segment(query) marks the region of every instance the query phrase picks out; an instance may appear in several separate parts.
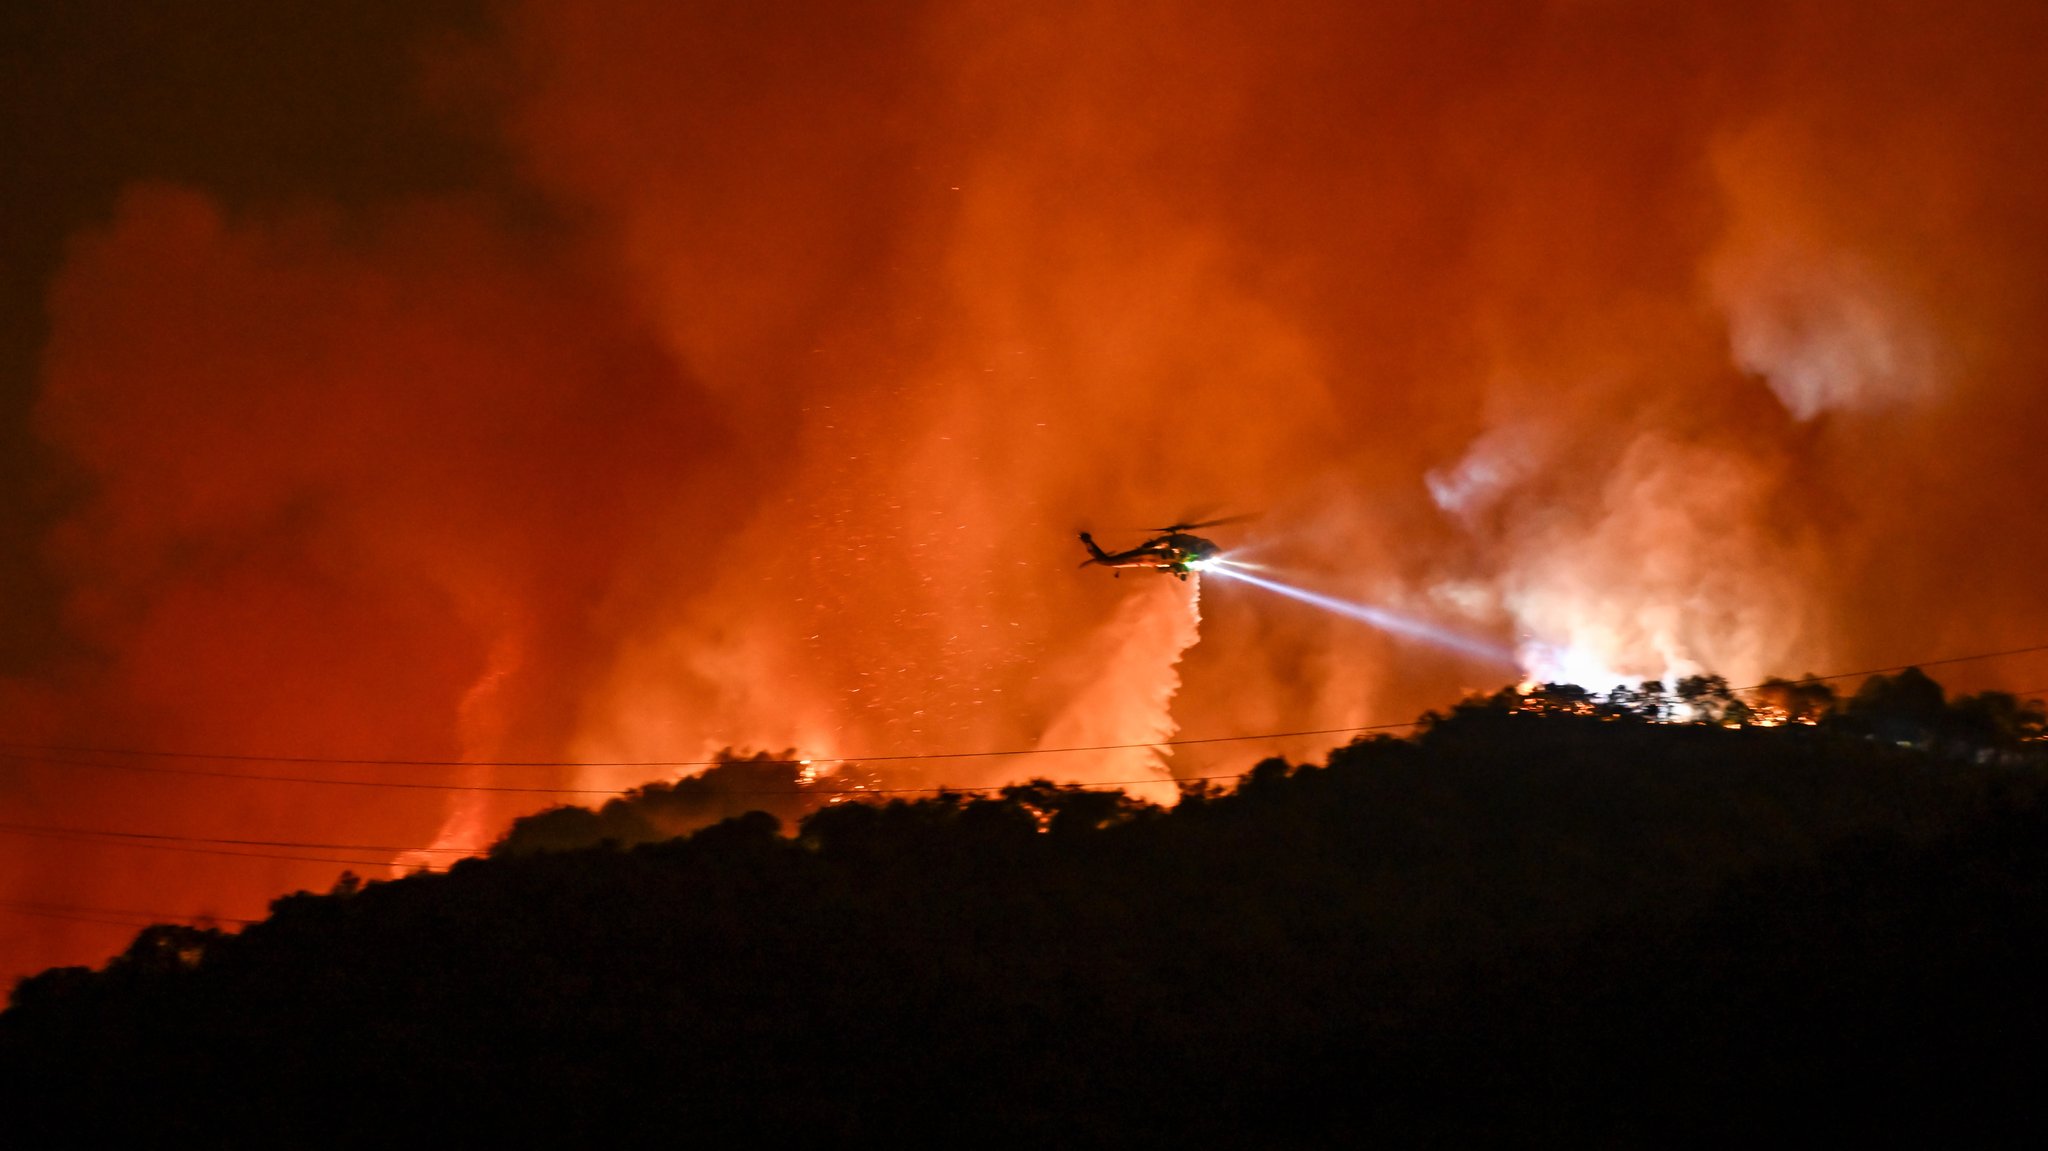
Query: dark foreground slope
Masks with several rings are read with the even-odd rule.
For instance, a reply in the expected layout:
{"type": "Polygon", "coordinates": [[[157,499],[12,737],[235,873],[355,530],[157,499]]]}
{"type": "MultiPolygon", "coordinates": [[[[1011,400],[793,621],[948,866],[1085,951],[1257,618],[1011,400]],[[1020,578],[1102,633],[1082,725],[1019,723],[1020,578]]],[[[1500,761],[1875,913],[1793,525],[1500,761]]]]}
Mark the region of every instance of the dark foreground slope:
{"type": "Polygon", "coordinates": [[[103,973],[63,969],[24,982],[0,1024],[0,1075],[9,1135],[43,1146],[132,1138],[148,1145],[479,1144],[492,1139],[831,1141],[884,1134],[1035,1143],[1325,1144],[1362,1138],[1686,1143],[1767,1134],[1965,1138],[2031,1115],[2048,1007],[2048,823],[2033,765],[1944,758],[1808,729],[1741,730],[1470,712],[1409,741],[1356,743],[1319,769],[1263,764],[1234,795],[1195,797],[1170,813],[1055,787],[1017,788],[1000,799],[828,808],[785,839],[768,816],[744,817],[667,844],[467,861],[447,873],[290,898],[238,936],[153,928],[103,973]]]}

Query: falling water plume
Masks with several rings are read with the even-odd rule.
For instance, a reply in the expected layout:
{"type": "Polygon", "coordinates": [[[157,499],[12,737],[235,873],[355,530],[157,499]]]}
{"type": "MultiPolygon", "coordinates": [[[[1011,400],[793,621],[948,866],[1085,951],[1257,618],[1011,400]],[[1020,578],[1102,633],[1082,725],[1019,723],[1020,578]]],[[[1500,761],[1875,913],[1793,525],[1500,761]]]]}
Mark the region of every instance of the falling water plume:
{"type": "Polygon", "coordinates": [[[1200,640],[1200,582],[1160,579],[1120,602],[1111,618],[1094,636],[1086,656],[1094,671],[1037,741],[1040,748],[1131,744],[1063,763],[1059,774],[1082,782],[1157,779],[1157,783],[1126,785],[1131,794],[1154,802],[1171,803],[1178,797],[1165,757],[1171,753],[1165,745],[1180,729],[1171,709],[1182,682],[1178,668],[1184,653],[1200,640]]]}

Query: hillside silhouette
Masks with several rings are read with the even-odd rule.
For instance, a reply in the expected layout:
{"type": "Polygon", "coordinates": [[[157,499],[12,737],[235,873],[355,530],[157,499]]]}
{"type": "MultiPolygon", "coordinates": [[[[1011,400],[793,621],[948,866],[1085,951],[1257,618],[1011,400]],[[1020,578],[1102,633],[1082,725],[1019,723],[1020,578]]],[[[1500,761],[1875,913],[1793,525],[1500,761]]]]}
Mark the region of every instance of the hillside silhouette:
{"type": "MultiPolygon", "coordinates": [[[[1742,697],[1712,679],[1596,695],[1562,684],[1468,701],[1404,739],[1377,737],[1334,750],[1323,765],[1262,762],[1232,790],[1193,788],[1169,811],[1111,793],[1035,781],[990,796],[818,807],[793,828],[756,810],[681,837],[629,844],[638,803],[549,819],[447,872],[289,896],[243,932],[152,926],[103,971],[59,968],[22,981],[0,1021],[0,1069],[11,1131],[28,1144],[295,1145],[630,1138],[785,1142],[909,1136],[985,1143],[1323,1145],[1361,1140],[1670,1143],[1790,1135],[1982,1140],[2030,1114],[2048,1008],[2048,822],[2039,706],[1989,694],[1951,701],[1923,674],[1876,678],[1847,701],[1784,680],[1777,695],[1742,697]]],[[[652,791],[639,798],[700,812],[703,795],[652,791]]],[[[728,773],[757,782],[778,768],[763,758],[728,773]]]]}

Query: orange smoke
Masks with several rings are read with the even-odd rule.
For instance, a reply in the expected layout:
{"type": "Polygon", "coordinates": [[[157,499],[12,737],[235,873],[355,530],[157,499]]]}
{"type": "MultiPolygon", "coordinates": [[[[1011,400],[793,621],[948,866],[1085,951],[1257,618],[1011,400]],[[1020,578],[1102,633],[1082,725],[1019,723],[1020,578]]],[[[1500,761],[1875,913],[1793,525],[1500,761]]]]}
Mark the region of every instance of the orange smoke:
{"type": "MultiPolygon", "coordinates": [[[[1521,649],[1531,672],[1640,678],[1715,669],[1740,682],[2010,647],[2048,637],[2040,589],[2043,406],[2048,100],[2036,82],[2040,6],[1494,4],[842,4],[797,14],[762,5],[508,4],[501,37],[441,61],[436,98],[492,111],[526,186],[355,210],[303,203],[225,209],[209,189],[138,183],[106,224],[77,239],[51,297],[39,427],[86,486],[51,547],[75,657],[7,689],[8,732],[27,742],[408,760],[699,760],[728,745],[834,758],[1117,742],[1387,722],[1513,676],[1236,587],[1210,587],[1198,647],[1175,584],[1076,572],[1079,527],[1126,547],[1155,523],[1261,510],[1217,537],[1332,594],[1417,615],[1521,649]]],[[[306,843],[455,847],[551,800],[533,793],[361,789],[28,763],[2,768],[17,822],[306,843]]],[[[281,890],[327,884],[339,867],[25,838],[0,842],[11,899],[248,917],[281,890]]],[[[210,769],[454,784],[625,789],[652,770],[205,764],[210,769]]],[[[890,772],[903,786],[1150,777],[1129,758],[905,761],[890,772]]],[[[120,931],[56,919],[9,934],[8,969],[102,956],[120,931]]],[[[2048,684],[2041,661],[1959,669],[1958,685],[2026,690],[2048,684]]],[[[1249,742],[1173,759],[1183,775],[1231,770],[1284,745],[1249,742]]]]}

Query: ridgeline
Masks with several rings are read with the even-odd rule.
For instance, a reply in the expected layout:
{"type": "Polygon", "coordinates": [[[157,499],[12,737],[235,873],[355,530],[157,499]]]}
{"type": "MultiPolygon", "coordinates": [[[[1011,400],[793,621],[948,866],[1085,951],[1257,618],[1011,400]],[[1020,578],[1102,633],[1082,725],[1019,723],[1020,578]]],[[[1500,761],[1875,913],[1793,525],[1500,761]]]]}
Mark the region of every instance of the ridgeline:
{"type": "MultiPolygon", "coordinates": [[[[1794,713],[1724,708],[1707,681],[1674,724],[1661,693],[1506,692],[1431,718],[1414,738],[1359,740],[1314,766],[1265,761],[1231,791],[1194,790],[1169,811],[1113,794],[1036,782],[987,797],[822,807],[786,836],[776,816],[756,811],[665,841],[500,851],[435,874],[287,896],[243,932],[152,926],[103,971],[59,968],[20,982],[0,1023],[0,1092],[18,1145],[307,1146],[649,1138],[771,1143],[913,1137],[992,1143],[1318,1145],[1361,1141],[1671,1143],[1802,1136],[1978,1142],[2033,1118],[2048,1011],[2048,756],[2037,705],[1929,696],[1915,671],[1794,713]]],[[[550,831],[639,826],[554,816],[550,831]]]]}

